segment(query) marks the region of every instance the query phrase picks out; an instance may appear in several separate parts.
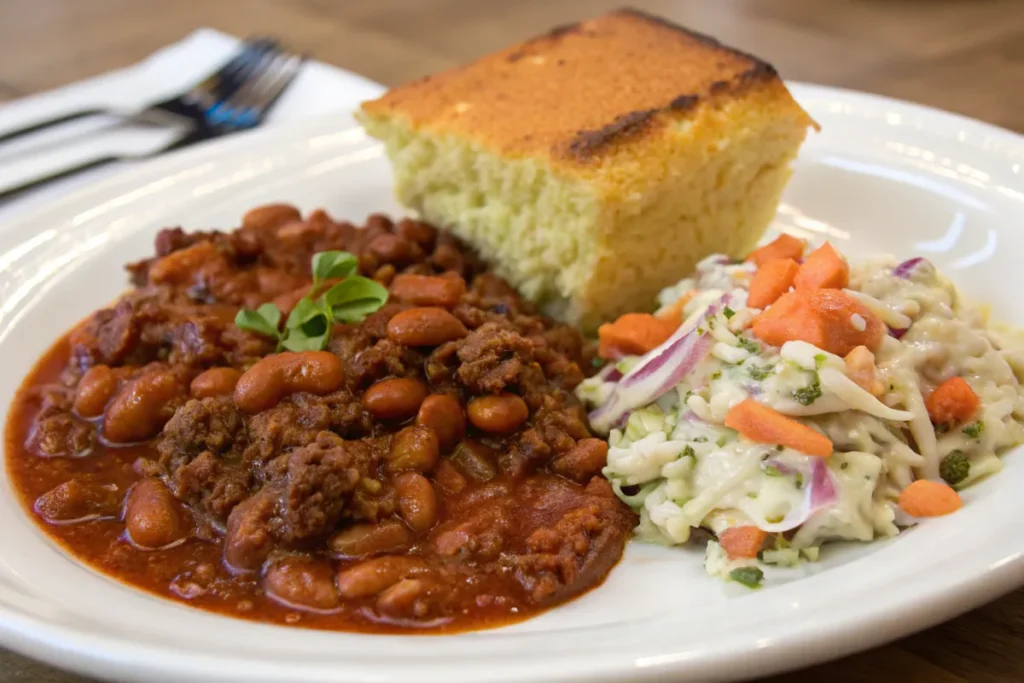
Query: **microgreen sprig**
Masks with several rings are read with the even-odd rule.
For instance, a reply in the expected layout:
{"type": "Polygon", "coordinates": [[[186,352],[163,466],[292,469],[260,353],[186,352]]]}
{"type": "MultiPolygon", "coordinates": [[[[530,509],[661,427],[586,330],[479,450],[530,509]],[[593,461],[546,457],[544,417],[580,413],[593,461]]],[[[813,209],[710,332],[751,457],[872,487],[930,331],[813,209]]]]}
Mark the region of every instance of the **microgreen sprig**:
{"type": "Polygon", "coordinates": [[[315,254],[312,259],[313,284],[308,294],[296,303],[281,329],[281,311],[272,303],[264,304],[255,310],[241,309],[234,320],[237,326],[277,340],[277,350],[301,351],[325,349],[328,343],[332,326],[336,323],[358,323],[377,310],[388,300],[388,290],[377,282],[355,274],[358,266],[356,257],[344,251],[326,251],[315,254]],[[339,281],[314,299],[310,297],[320,290],[326,282],[335,279],[339,281]]]}

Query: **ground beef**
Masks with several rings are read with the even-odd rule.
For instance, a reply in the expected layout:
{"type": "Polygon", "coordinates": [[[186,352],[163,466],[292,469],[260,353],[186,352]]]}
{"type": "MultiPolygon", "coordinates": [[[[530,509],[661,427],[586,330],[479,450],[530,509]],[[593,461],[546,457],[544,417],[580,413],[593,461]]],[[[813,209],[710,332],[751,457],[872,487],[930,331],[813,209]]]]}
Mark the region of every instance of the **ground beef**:
{"type": "Polygon", "coordinates": [[[75,457],[87,454],[91,451],[96,439],[95,428],[89,423],[74,416],[70,411],[53,406],[42,410],[36,418],[26,444],[28,450],[45,457],[75,457]]]}
{"type": "Polygon", "coordinates": [[[324,431],[318,434],[314,442],[292,452],[288,459],[282,501],[282,515],[286,523],[282,540],[289,543],[325,536],[335,529],[350,497],[360,479],[366,476],[370,465],[370,450],[366,444],[359,441],[346,441],[332,433],[324,431]]]}
{"type": "MultiPolygon", "coordinates": [[[[287,601],[315,594],[331,598],[346,626],[368,620],[411,628],[524,613],[582,592],[600,581],[618,557],[635,518],[599,477],[604,444],[592,437],[572,390],[589,371],[594,343],[544,317],[451,235],[419,221],[371,216],[364,227],[335,221],[320,210],[302,219],[289,207],[268,207],[235,232],[164,230],[157,237],[154,258],[128,266],[137,288],[86,320],[70,337],[70,361],[40,395],[24,437],[33,455],[91,457],[62,460],[86,470],[66,485],[67,475],[38,489],[39,514],[56,522],[116,510],[102,492],[119,504],[135,472],[157,490],[169,489],[162,518],[181,520],[192,531],[181,548],[209,554],[211,542],[222,543],[223,571],[209,557],[201,592],[211,597],[227,587],[223,605],[263,605],[270,593],[287,601]],[[355,255],[359,273],[386,285],[402,274],[463,278],[459,299],[442,301],[469,333],[433,348],[402,346],[388,323],[412,303],[392,300],[358,324],[335,324],[326,351],[340,359],[341,379],[328,394],[281,391],[254,413],[237,409],[229,382],[278,349],[277,340],[234,325],[237,310],[274,302],[284,317],[312,287],[310,261],[315,253],[343,249],[355,255]],[[95,425],[107,422],[116,393],[145,373],[164,373],[146,398],[146,383],[136,381],[138,417],[121,405],[122,428],[157,417],[163,431],[145,443],[108,444],[97,438],[95,425]],[[431,403],[403,406],[400,416],[378,408],[378,420],[361,403],[367,388],[388,378],[411,378],[426,386],[431,403]],[[529,411],[510,434],[483,420],[467,420],[471,400],[507,392],[522,398],[529,411]],[[97,419],[82,420],[72,410],[76,394],[107,406],[97,419]],[[156,393],[168,373],[179,391],[172,399],[156,393]],[[192,381],[210,367],[228,384],[192,381]],[[77,391],[84,372],[98,364],[109,366],[93,373],[87,389],[77,391]],[[359,587],[359,571],[373,574],[372,590],[359,587]],[[228,395],[201,398],[218,390],[228,395]]],[[[131,546],[117,545],[153,585],[166,578],[178,548],[162,549],[159,563],[133,556],[131,546]]],[[[191,567],[171,566],[180,579],[169,591],[190,582],[191,567]]],[[[302,611],[302,605],[288,604],[287,613],[302,611]]],[[[183,600],[198,593],[178,590],[183,600]]]]}
{"type": "Polygon", "coordinates": [[[168,475],[168,483],[176,496],[199,506],[216,520],[223,521],[234,507],[248,496],[253,482],[253,473],[242,461],[241,456],[246,444],[246,433],[243,418],[228,397],[187,401],[164,426],[163,437],[158,446],[159,464],[168,475]]]}
{"type": "Polygon", "coordinates": [[[266,463],[280,453],[311,443],[321,431],[332,431],[347,438],[355,438],[371,434],[373,430],[372,416],[363,408],[358,398],[346,391],[342,390],[323,396],[302,393],[293,395],[272,408],[247,418],[249,445],[244,458],[251,463],[266,463]]]}
{"type": "Polygon", "coordinates": [[[358,389],[365,389],[376,380],[386,377],[406,377],[418,375],[423,364],[423,355],[417,351],[385,339],[381,339],[374,344],[357,353],[349,362],[346,376],[351,387],[358,389]]]}
{"type": "Polygon", "coordinates": [[[457,379],[473,393],[499,393],[508,388],[518,388],[528,376],[533,362],[533,344],[527,339],[518,334],[495,323],[487,323],[473,331],[460,346],[457,353],[460,364],[456,374],[457,379]]]}
{"type": "Polygon", "coordinates": [[[163,436],[157,448],[160,455],[160,464],[172,473],[203,452],[209,452],[213,455],[228,460],[238,460],[246,444],[246,432],[242,416],[229,397],[220,397],[189,401],[177,411],[164,427],[163,436]]]}

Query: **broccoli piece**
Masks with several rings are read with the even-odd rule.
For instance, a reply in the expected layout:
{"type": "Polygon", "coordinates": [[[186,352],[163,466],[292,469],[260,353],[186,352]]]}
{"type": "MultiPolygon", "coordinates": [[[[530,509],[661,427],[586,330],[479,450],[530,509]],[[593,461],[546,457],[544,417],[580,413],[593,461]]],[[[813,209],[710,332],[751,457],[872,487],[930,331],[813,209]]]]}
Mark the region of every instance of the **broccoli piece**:
{"type": "Polygon", "coordinates": [[[740,336],[737,340],[738,345],[752,354],[756,354],[760,352],[761,348],[757,343],[750,339],[740,336]]]}
{"type": "Polygon", "coordinates": [[[763,571],[759,568],[754,566],[746,566],[734,569],[729,573],[729,578],[734,581],[742,584],[752,589],[760,588],[764,577],[763,571]]]}
{"type": "Polygon", "coordinates": [[[944,457],[940,463],[940,475],[942,479],[952,486],[954,486],[966,479],[969,474],[970,468],[970,461],[967,455],[962,451],[958,449],[952,451],[944,457]]]}
{"type": "Polygon", "coordinates": [[[977,439],[981,436],[984,430],[984,421],[978,421],[963,428],[962,432],[970,438],[977,439]]]}
{"type": "Polygon", "coordinates": [[[822,390],[819,376],[815,373],[813,382],[807,386],[793,391],[792,393],[794,400],[802,405],[807,406],[813,403],[822,396],[822,390]]]}

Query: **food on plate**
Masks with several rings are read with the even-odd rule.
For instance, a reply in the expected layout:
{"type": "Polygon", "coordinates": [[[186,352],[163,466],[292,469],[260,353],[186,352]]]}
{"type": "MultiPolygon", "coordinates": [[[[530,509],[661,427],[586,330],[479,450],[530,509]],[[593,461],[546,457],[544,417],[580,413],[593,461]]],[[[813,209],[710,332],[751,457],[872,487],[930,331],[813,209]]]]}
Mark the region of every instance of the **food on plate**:
{"type": "Polygon", "coordinates": [[[334,220],[320,210],[305,217],[289,205],[254,208],[233,232],[159,231],[153,257],[128,266],[135,287],[112,304],[93,313],[47,352],[25,382],[13,406],[6,432],[8,470],[13,487],[47,534],[90,565],[135,586],[203,608],[242,617],[320,628],[380,631],[421,629],[452,630],[498,625],[563,602],[600,583],[619,559],[636,518],[601,476],[608,445],[593,435],[573,390],[591,367],[591,346],[579,333],[538,314],[455,238],[421,221],[371,216],[363,228],[334,220]]]}
{"type": "Polygon", "coordinates": [[[1017,335],[994,328],[983,311],[966,303],[953,284],[925,259],[874,259],[853,267],[829,242],[807,252],[799,239],[784,234],[739,262],[721,254],[703,259],[692,276],[660,292],[655,320],[685,320],[653,336],[642,326],[601,336],[599,352],[608,365],[577,388],[578,396],[592,407],[590,426],[609,437],[606,474],[618,496],[640,514],[639,536],[668,545],[687,543],[696,528],[705,528],[718,536],[707,545],[705,565],[709,572],[752,587],[762,584],[765,565],[792,565],[817,558],[821,544],[834,540],[866,541],[892,536],[921,519],[954,513],[963,504],[957,491],[1001,469],[999,455],[1024,441],[1024,349],[1017,335]]]}
{"type": "Polygon", "coordinates": [[[429,221],[449,228],[473,247],[527,297],[559,317],[590,330],[622,313],[645,309],[658,291],[691,270],[700,258],[716,251],[739,257],[753,247],[769,223],[811,119],[793,99],[770,64],[661,19],[628,8],[554,31],[457,68],[406,84],[362,106],[360,118],[370,134],[385,141],[394,168],[398,198],[429,221]]]}

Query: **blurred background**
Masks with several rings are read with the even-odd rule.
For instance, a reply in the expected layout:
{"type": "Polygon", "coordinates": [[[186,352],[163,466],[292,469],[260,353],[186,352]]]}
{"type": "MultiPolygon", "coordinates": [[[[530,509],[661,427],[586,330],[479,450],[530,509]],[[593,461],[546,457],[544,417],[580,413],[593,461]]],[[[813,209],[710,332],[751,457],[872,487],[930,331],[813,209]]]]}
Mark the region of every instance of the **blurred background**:
{"type": "Polygon", "coordinates": [[[203,25],[239,36],[270,34],[317,59],[392,85],[453,65],[550,28],[629,4],[711,34],[773,63],[784,77],[875,92],[950,110],[1024,132],[1024,0],[293,0],[291,0],[0,0],[0,101],[12,99],[130,64],[203,25]]]}

